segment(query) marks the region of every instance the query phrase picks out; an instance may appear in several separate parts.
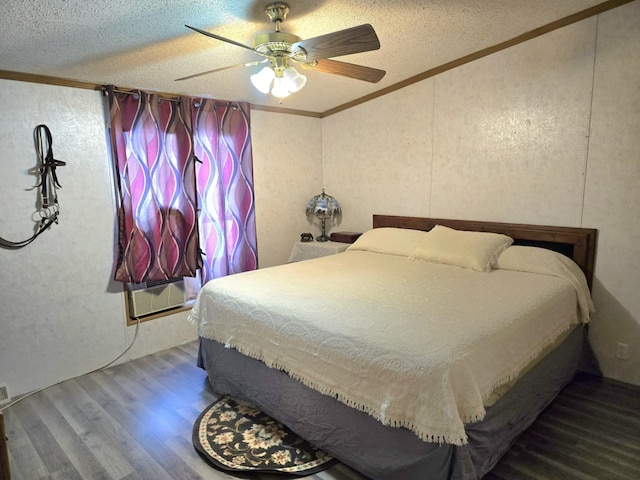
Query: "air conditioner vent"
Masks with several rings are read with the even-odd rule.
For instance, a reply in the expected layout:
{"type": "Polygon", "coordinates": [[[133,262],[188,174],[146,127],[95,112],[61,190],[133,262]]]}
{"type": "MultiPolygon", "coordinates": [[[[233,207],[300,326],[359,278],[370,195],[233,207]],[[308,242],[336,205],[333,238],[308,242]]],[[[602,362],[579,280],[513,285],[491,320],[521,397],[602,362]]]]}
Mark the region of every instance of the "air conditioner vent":
{"type": "Polygon", "coordinates": [[[129,293],[129,299],[130,315],[133,319],[142,317],[184,305],[186,301],[184,283],[181,279],[180,281],[151,286],[131,286],[129,293]]]}

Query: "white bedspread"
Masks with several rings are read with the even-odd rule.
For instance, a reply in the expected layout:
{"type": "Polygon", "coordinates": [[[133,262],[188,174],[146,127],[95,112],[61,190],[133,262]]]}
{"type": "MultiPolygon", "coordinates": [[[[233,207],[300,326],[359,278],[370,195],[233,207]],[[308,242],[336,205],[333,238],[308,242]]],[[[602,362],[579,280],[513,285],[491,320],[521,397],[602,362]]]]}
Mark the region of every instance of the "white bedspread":
{"type": "Polygon", "coordinates": [[[360,251],[350,251],[332,256],[234,275],[212,281],[204,286],[189,316],[198,326],[200,335],[217,341],[286,372],[306,385],[371,415],[386,425],[406,427],[424,441],[449,443],[459,445],[466,443],[464,424],[481,420],[485,413],[483,402],[496,387],[510,380],[559,335],[579,321],[576,292],[569,281],[555,276],[504,270],[477,272],[445,265],[415,261],[404,257],[360,251]]]}

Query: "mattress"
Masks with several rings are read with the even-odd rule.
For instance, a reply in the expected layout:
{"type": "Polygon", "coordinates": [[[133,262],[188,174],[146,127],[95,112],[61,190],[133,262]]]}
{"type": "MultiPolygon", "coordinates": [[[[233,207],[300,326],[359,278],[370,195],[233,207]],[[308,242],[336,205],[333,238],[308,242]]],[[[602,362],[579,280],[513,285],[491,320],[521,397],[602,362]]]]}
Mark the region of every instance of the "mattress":
{"type": "Polygon", "coordinates": [[[200,293],[190,317],[198,325],[200,337],[211,339],[282,371],[314,390],[336,398],[346,405],[367,414],[386,426],[403,427],[423,441],[461,445],[468,442],[465,426],[485,418],[487,404],[495,389],[511,381],[563,333],[581,321],[575,286],[567,278],[512,270],[473,271],[436,263],[414,261],[406,257],[355,250],[317,259],[221,278],[208,283],[200,293]]]}
{"type": "Polygon", "coordinates": [[[484,420],[466,426],[468,443],[462,446],[424,442],[407,429],[386,427],[367,414],[348,407],[334,398],[320,393],[302,384],[282,371],[269,368],[264,363],[244,355],[213,340],[201,338],[198,365],[206,370],[214,392],[253,404],[294,431],[307,440],[373,480],[478,480],[489,472],[522,431],[527,428],[555,396],[571,379],[578,368],[586,338],[584,328],[577,325],[561,343],[538,361],[493,405],[488,407],[484,420]]]}

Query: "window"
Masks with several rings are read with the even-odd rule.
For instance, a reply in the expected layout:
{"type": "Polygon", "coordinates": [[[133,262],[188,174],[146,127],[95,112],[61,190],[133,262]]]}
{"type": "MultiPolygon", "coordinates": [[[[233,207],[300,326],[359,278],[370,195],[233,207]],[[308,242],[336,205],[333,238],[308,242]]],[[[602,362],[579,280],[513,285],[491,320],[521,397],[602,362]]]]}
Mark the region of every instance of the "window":
{"type": "Polygon", "coordinates": [[[108,86],[110,118],[110,132],[118,211],[118,250],[115,261],[114,279],[132,284],[130,297],[143,296],[135,285],[146,284],[143,289],[164,290],[156,282],[164,282],[165,288],[174,291],[183,277],[196,278],[200,270],[203,282],[222,276],[257,268],[257,255],[250,128],[248,104],[221,103],[210,99],[169,99],[140,91],[122,92],[108,86]]]}

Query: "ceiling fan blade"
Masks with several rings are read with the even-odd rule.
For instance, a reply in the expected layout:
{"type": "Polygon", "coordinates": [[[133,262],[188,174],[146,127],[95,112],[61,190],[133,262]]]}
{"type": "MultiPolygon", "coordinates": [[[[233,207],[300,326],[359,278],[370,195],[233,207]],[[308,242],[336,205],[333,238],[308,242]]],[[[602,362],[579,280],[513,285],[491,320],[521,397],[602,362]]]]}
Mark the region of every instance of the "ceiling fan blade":
{"type": "Polygon", "coordinates": [[[236,68],[253,66],[269,62],[269,59],[265,59],[248,63],[229,66],[206,71],[175,79],[175,81],[181,81],[191,79],[197,77],[219,72],[236,68]]]}
{"type": "Polygon", "coordinates": [[[299,60],[310,62],[316,60],[368,51],[375,50],[380,48],[380,43],[373,27],[369,24],[362,25],[304,40],[297,42],[292,45],[292,52],[302,48],[306,53],[306,58],[302,55],[299,60]]]}
{"type": "Polygon", "coordinates": [[[349,63],[326,59],[321,59],[308,64],[304,63],[301,65],[305,68],[325,73],[335,74],[372,83],[377,83],[385,76],[386,72],[383,70],[358,65],[349,63]]]}
{"type": "Polygon", "coordinates": [[[247,49],[259,54],[259,53],[254,50],[254,48],[248,46],[230,39],[214,34],[210,32],[206,31],[187,25],[185,27],[209,37],[225,42],[247,49]]]}

